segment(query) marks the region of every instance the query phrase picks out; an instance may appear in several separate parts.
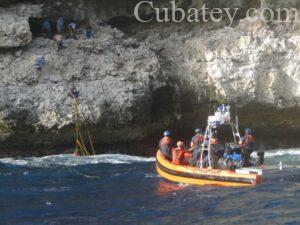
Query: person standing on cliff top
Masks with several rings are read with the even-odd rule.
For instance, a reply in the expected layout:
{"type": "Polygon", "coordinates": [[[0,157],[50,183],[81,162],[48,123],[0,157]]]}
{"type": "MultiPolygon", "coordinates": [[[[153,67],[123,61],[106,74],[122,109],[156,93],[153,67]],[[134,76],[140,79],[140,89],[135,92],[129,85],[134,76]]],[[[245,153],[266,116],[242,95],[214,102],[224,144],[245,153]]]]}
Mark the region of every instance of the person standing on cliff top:
{"type": "Polygon", "coordinates": [[[41,71],[43,66],[47,63],[46,62],[44,56],[38,56],[35,60],[34,66],[36,70],[37,69],[39,71],[41,71]]]}
{"type": "Polygon", "coordinates": [[[85,37],[88,39],[92,38],[93,34],[92,27],[90,25],[86,28],[85,33],[85,37]]]}
{"type": "Polygon", "coordinates": [[[58,51],[60,51],[64,48],[63,41],[64,37],[63,39],[63,35],[59,34],[56,34],[53,38],[53,40],[57,42],[57,47],[58,51]]]}
{"type": "Polygon", "coordinates": [[[68,24],[68,28],[69,30],[70,36],[76,40],[77,38],[76,34],[77,30],[77,24],[73,22],[72,22],[68,24]]]}
{"type": "Polygon", "coordinates": [[[52,30],[51,25],[49,21],[50,20],[45,20],[44,22],[43,20],[42,27],[42,32],[48,36],[50,39],[52,32],[52,30]]]}
{"type": "Polygon", "coordinates": [[[64,29],[64,19],[61,17],[59,17],[56,24],[57,33],[62,34],[62,33],[64,29]]]}

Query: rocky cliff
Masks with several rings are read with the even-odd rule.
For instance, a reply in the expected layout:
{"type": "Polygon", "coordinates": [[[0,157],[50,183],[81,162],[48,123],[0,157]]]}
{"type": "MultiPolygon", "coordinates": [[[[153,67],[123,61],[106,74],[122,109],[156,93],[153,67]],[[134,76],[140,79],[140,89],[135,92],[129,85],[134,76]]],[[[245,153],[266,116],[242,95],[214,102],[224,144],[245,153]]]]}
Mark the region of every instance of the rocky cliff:
{"type": "MultiPolygon", "coordinates": [[[[298,135],[300,130],[299,108],[300,96],[300,72],[299,61],[300,46],[299,25],[295,23],[267,23],[253,17],[250,22],[242,12],[232,27],[228,27],[228,21],[191,24],[186,23],[146,24],[138,23],[132,15],[136,0],[118,1],[75,0],[61,1],[0,1],[0,101],[0,136],[2,148],[13,147],[46,147],[73,143],[73,123],[71,99],[68,94],[71,87],[76,87],[80,92],[78,101],[79,109],[90,126],[96,143],[111,143],[141,140],[166,128],[174,128],[189,129],[205,125],[209,102],[239,102],[240,123],[254,128],[258,134],[269,135],[298,135]],[[57,51],[55,42],[41,34],[41,24],[44,19],[49,19],[54,26],[58,16],[63,16],[66,23],[74,21],[80,25],[78,40],[68,38],[66,31],[65,47],[61,52],[57,51]],[[33,67],[36,56],[45,56],[46,64],[41,72],[33,67]],[[86,39],[80,30],[92,25],[94,33],[93,39],[86,39]]],[[[282,1],[255,0],[251,1],[200,1],[182,1],[182,7],[205,4],[211,7],[247,8],[282,7],[282,1]]],[[[300,1],[287,1],[283,7],[300,7],[300,1]]],[[[149,8],[143,8],[143,14],[148,16],[149,8]]],[[[158,5],[167,4],[167,1],[160,1],[158,5]]]]}

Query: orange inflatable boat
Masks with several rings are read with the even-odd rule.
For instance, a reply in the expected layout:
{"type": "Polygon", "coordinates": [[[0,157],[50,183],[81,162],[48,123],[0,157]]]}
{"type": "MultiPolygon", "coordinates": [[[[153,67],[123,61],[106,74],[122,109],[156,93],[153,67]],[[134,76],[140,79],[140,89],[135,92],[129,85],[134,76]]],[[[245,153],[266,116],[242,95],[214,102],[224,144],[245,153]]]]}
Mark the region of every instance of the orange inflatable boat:
{"type": "Polygon", "coordinates": [[[233,171],[229,170],[225,170],[204,168],[203,169],[196,167],[177,165],[172,164],[171,162],[164,157],[160,150],[158,150],[156,156],[156,164],[157,172],[164,178],[171,181],[181,183],[185,183],[195,185],[213,185],[234,187],[253,186],[260,184],[262,179],[262,175],[261,171],[254,169],[242,169],[233,171]]]}

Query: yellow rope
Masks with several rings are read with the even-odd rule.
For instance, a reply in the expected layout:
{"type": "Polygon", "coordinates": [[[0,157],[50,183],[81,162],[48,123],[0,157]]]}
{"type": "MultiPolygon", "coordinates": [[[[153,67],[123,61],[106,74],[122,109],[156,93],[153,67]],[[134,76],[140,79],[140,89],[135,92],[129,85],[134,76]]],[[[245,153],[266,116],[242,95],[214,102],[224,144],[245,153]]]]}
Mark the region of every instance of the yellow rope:
{"type": "Polygon", "coordinates": [[[77,143],[81,150],[84,156],[86,156],[90,155],[87,150],[86,150],[82,144],[78,139],[77,142],[77,143]]]}
{"type": "Polygon", "coordinates": [[[87,152],[87,149],[84,143],[84,142],[80,129],[78,135],[79,133],[79,137],[82,145],[87,152]]]}
{"type": "MultiPolygon", "coordinates": [[[[75,117],[75,123],[76,141],[76,154],[78,154],[78,146],[83,155],[90,155],[89,151],[87,149],[83,139],[82,134],[80,130],[79,122],[78,117],[78,105],[76,99],[74,95],[72,95],[73,103],[73,109],[75,117]]],[[[87,131],[89,140],[93,155],[95,155],[95,151],[91,136],[90,130],[87,124],[85,122],[85,124],[87,131]]],[[[81,113],[83,120],[85,120],[83,113],[81,113]]]]}
{"type": "Polygon", "coordinates": [[[90,133],[89,127],[86,125],[89,139],[93,154],[94,155],[96,155],[95,152],[92,140],[90,133]]]}
{"type": "MultiPolygon", "coordinates": [[[[85,123],[86,129],[87,131],[90,144],[93,154],[94,156],[95,154],[94,145],[93,144],[91,136],[90,130],[87,124],[88,123],[85,123]]],[[[81,111],[81,115],[84,121],[86,121],[86,118],[85,118],[83,113],[81,111]]]]}
{"type": "Polygon", "coordinates": [[[77,144],[78,138],[78,130],[77,115],[75,103],[74,96],[72,96],[73,100],[72,107],[73,105],[72,109],[73,107],[73,111],[75,118],[75,122],[74,120],[75,124],[75,127],[76,139],[75,143],[76,147],[75,153],[78,154],[78,142],[77,144]]]}

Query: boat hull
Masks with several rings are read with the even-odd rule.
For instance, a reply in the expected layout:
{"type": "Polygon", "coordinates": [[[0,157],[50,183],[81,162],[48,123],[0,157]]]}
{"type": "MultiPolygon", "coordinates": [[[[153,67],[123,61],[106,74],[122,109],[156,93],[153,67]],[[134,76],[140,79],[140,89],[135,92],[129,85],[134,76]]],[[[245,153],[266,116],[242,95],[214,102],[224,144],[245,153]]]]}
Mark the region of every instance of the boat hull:
{"type": "Polygon", "coordinates": [[[210,169],[206,168],[202,169],[190,166],[176,165],[173,164],[164,157],[160,150],[158,150],[156,156],[156,168],[158,173],[164,178],[171,181],[180,183],[184,183],[203,186],[204,185],[214,185],[221,186],[238,187],[253,186],[257,185],[261,183],[261,175],[257,174],[240,174],[233,171],[228,170],[210,169]]]}

